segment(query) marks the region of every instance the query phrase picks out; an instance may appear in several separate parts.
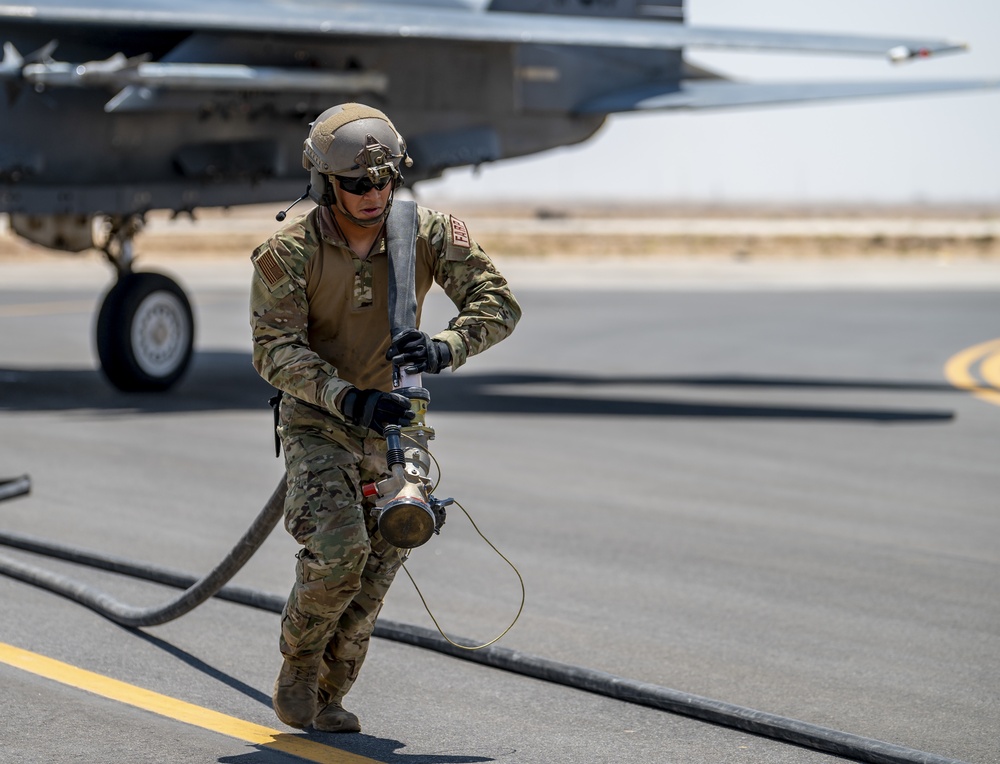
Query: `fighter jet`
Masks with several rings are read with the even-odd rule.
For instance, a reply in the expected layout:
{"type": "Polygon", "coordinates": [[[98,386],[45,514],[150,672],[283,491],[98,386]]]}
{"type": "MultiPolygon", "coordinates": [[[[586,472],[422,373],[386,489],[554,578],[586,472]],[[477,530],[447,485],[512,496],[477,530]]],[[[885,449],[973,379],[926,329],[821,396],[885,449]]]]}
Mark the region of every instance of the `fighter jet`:
{"type": "Polygon", "coordinates": [[[79,0],[38,0],[0,6],[0,212],[8,213],[11,230],[38,245],[70,252],[101,249],[117,275],[99,310],[96,343],[103,371],[113,385],[127,391],[164,391],[180,380],[192,356],[194,331],[190,302],[178,284],[163,274],[133,270],[134,240],[149,210],[189,212],[199,208],[294,200],[303,194],[308,176],[301,163],[302,142],[312,119],[333,103],[356,99],[385,110],[408,141],[414,165],[406,174],[409,185],[438,176],[450,167],[477,165],[584,141],[614,112],[702,109],[990,87],[986,82],[749,83],[728,80],[685,61],[686,49],[734,49],[874,56],[898,63],[964,50],[962,43],[931,39],[884,38],[690,26],[684,23],[683,0],[232,0],[79,0]]]}

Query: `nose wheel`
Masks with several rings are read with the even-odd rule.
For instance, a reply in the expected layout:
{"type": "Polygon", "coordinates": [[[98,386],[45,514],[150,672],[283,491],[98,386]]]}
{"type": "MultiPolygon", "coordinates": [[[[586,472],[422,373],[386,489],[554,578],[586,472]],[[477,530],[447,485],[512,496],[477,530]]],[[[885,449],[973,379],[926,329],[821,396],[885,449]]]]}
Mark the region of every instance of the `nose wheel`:
{"type": "Polygon", "coordinates": [[[108,219],[107,239],[101,249],[116,270],[117,280],[105,296],[97,319],[96,344],[103,372],[112,385],[125,392],[157,392],[169,389],[183,376],[193,355],[194,321],[189,301],[180,285],[168,276],[154,272],[134,272],[132,268],[134,257],[133,240],[144,225],[141,214],[108,219]]]}
{"type": "Polygon", "coordinates": [[[96,335],[98,353],[104,374],[113,385],[122,391],[145,392],[163,391],[175,384],[186,371],[193,353],[194,322],[190,302],[177,282],[162,274],[153,272],[129,272],[121,275],[105,297],[98,317],[96,335]]]}

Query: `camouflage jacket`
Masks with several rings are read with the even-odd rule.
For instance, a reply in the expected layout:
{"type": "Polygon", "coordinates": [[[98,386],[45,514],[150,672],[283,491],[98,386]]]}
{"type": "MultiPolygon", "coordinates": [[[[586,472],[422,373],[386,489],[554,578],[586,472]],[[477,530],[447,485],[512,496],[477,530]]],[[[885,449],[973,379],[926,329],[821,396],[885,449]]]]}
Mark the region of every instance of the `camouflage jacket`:
{"type": "MultiPolygon", "coordinates": [[[[391,390],[391,364],[384,358],[390,342],[388,308],[388,261],[383,238],[380,249],[363,260],[357,257],[339,235],[329,209],[317,208],[284,227],[254,251],[250,307],[254,366],[265,380],[295,398],[338,414],[337,398],[351,386],[391,390]]],[[[434,281],[441,286],[460,312],[434,337],[448,343],[454,370],[473,356],[509,335],[522,313],[505,280],[482,249],[470,237],[463,223],[449,215],[419,207],[416,267],[418,307],[434,281]]]]}

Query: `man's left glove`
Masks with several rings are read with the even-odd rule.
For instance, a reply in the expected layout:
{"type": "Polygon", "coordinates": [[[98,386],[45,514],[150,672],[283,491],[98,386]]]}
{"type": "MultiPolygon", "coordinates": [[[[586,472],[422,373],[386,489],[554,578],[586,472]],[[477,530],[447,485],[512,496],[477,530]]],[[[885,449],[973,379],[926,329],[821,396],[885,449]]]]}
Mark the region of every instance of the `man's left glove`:
{"type": "Polygon", "coordinates": [[[385,357],[408,373],[419,373],[425,371],[432,374],[437,374],[443,369],[450,367],[452,359],[450,349],[446,342],[430,338],[426,333],[416,329],[408,329],[395,336],[385,357]]]}

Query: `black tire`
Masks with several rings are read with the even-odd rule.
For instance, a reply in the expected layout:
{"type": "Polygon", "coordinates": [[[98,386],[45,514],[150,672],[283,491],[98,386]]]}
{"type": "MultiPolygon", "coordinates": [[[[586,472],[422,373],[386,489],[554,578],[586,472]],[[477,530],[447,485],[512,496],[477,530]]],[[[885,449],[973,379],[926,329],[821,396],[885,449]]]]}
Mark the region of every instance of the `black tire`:
{"type": "Polygon", "coordinates": [[[126,274],[119,279],[106,295],[99,313],[96,330],[97,349],[103,372],[112,385],[126,392],[154,392],[167,390],[179,380],[187,369],[193,353],[194,321],[190,304],[184,292],[176,282],[163,274],[144,272],[126,274]]]}

